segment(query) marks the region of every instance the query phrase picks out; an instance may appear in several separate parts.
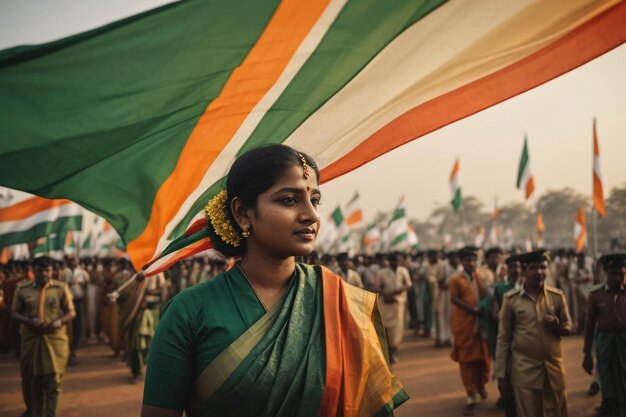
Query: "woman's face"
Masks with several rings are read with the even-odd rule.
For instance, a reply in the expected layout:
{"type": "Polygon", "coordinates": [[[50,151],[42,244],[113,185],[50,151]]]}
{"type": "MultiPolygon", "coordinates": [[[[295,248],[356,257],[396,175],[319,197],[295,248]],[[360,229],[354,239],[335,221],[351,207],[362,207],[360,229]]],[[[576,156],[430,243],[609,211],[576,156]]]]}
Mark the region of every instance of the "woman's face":
{"type": "Polygon", "coordinates": [[[318,179],[313,169],[309,168],[310,175],[306,179],[303,174],[303,166],[295,165],[285,171],[271,188],[259,195],[256,210],[247,209],[252,233],[247,242],[247,252],[254,251],[275,258],[282,259],[293,256],[304,256],[310,254],[313,250],[320,224],[317,209],[321,196],[318,186],[318,179]]]}

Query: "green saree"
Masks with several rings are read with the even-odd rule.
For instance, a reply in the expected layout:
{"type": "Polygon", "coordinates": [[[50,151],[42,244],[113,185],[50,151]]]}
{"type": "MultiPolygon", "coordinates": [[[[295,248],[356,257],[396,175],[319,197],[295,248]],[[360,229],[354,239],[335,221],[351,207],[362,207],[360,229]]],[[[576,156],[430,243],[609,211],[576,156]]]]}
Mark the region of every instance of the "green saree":
{"type": "Polygon", "coordinates": [[[144,404],[171,409],[186,409],[189,416],[277,416],[318,416],[332,409],[336,416],[389,416],[394,408],[408,398],[401,385],[393,376],[385,359],[384,338],[374,295],[344,283],[329,271],[298,264],[285,296],[266,313],[245,278],[234,268],[208,282],[189,289],[175,298],[165,310],[150,349],[144,397],[144,404]]]}

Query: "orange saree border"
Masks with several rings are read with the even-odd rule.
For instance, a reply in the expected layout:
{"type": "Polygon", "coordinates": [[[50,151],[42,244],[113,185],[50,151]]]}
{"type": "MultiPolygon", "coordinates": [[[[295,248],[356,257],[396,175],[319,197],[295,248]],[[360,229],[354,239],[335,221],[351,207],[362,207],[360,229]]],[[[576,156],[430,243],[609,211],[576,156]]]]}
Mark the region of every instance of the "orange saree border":
{"type": "Polygon", "coordinates": [[[319,416],[355,417],[366,416],[389,415],[393,409],[408,398],[401,384],[391,372],[385,352],[386,344],[382,331],[376,328],[382,326],[378,309],[376,295],[345,283],[341,278],[322,266],[322,279],[326,356],[326,382],[319,416]]]}

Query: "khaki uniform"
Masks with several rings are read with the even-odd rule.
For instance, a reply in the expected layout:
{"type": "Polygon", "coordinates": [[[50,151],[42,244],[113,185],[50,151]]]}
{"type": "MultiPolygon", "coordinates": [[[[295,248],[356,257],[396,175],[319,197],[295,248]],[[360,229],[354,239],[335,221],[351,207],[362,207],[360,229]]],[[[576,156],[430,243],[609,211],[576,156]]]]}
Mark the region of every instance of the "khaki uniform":
{"type": "Polygon", "coordinates": [[[496,378],[505,378],[509,375],[519,417],[563,417],[567,416],[565,389],[565,374],[561,349],[560,336],[555,335],[543,325],[543,317],[548,314],[556,316],[559,320],[561,329],[571,331],[572,325],[565,297],[562,291],[545,285],[543,290],[535,301],[528,295],[523,287],[506,293],[501,310],[497,343],[495,374],[496,378]]]}
{"type": "MultiPolygon", "coordinates": [[[[20,363],[21,367],[23,394],[25,402],[33,417],[37,417],[41,415],[54,416],[59,409],[62,376],[66,368],[69,352],[69,341],[66,326],[62,326],[50,333],[39,333],[22,324],[20,331],[22,342],[20,363]]],[[[52,279],[45,287],[45,299],[43,307],[43,324],[47,325],[67,314],[74,311],[71,293],[66,283],[52,279]]],[[[13,302],[12,311],[28,317],[38,317],[40,301],[42,290],[35,282],[27,282],[18,287],[13,302]]]]}

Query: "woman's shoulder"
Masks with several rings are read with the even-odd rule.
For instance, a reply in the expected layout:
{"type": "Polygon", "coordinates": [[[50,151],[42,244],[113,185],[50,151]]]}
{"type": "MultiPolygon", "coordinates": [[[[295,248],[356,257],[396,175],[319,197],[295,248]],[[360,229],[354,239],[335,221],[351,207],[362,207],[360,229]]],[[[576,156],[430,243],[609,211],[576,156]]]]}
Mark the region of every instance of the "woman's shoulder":
{"type": "Polygon", "coordinates": [[[223,272],[205,282],[197,284],[180,292],[172,298],[168,304],[168,308],[171,308],[175,306],[178,308],[183,307],[188,310],[193,309],[196,307],[201,307],[212,300],[221,298],[227,288],[227,278],[228,272],[223,272]]]}

